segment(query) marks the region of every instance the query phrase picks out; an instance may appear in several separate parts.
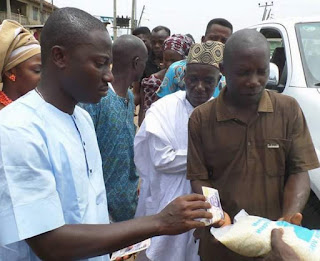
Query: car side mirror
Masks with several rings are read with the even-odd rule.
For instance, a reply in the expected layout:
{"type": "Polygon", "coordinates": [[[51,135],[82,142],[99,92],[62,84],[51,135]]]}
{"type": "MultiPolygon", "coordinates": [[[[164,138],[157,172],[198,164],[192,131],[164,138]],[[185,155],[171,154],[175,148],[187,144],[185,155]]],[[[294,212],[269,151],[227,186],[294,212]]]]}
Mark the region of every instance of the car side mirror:
{"type": "Polygon", "coordinates": [[[279,69],[277,65],[273,63],[270,62],[270,72],[266,88],[269,89],[273,89],[273,88],[278,86],[279,82],[279,69]]]}

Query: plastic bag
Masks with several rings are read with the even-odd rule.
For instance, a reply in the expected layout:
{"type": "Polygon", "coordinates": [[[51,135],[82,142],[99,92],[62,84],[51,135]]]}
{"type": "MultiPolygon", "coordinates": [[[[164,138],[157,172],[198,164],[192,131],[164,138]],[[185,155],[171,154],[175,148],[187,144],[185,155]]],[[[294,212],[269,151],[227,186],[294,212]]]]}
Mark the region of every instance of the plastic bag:
{"type": "Polygon", "coordinates": [[[282,228],[284,232],[282,239],[286,243],[291,247],[302,260],[309,261],[320,261],[320,230],[310,230],[306,228],[294,225],[284,221],[272,221],[268,219],[255,216],[251,216],[242,210],[235,218],[235,224],[220,228],[211,228],[211,232],[213,236],[232,251],[244,256],[251,257],[257,257],[264,256],[271,251],[271,231],[276,228],[282,228]]]}

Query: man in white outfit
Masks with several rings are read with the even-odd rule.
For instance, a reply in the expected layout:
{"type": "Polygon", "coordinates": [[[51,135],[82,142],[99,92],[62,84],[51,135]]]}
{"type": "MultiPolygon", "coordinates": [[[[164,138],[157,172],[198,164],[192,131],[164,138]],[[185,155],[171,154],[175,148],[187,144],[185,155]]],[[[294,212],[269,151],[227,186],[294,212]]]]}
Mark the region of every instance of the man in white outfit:
{"type": "MultiPolygon", "coordinates": [[[[205,43],[192,45],[187,60],[187,64],[185,77],[186,87],[186,91],[179,91],[165,97],[154,103],[148,111],[145,119],[140,129],[135,138],[134,146],[135,154],[135,164],[142,180],[140,196],[136,213],[137,217],[159,213],[163,208],[177,196],[188,194],[192,192],[190,182],[186,178],[187,164],[188,130],[188,120],[194,108],[206,102],[211,98],[220,77],[219,64],[222,60],[224,44],[218,42],[210,41],[205,43]]],[[[151,245],[147,250],[138,256],[138,260],[164,261],[166,260],[195,261],[200,259],[198,255],[198,246],[193,237],[193,231],[177,236],[163,236],[152,239],[151,245]]]]}

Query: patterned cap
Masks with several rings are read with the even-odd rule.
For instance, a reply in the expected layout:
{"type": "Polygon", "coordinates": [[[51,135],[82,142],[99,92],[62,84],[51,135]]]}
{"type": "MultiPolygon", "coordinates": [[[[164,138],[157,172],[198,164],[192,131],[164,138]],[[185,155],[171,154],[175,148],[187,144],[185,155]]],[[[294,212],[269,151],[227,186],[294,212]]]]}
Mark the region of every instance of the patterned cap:
{"type": "Polygon", "coordinates": [[[225,45],[220,42],[216,41],[207,41],[209,42],[201,43],[197,43],[193,45],[192,46],[189,52],[189,54],[187,58],[187,64],[195,63],[206,64],[212,65],[218,68],[219,68],[219,63],[221,63],[223,59],[223,53],[225,45]]]}

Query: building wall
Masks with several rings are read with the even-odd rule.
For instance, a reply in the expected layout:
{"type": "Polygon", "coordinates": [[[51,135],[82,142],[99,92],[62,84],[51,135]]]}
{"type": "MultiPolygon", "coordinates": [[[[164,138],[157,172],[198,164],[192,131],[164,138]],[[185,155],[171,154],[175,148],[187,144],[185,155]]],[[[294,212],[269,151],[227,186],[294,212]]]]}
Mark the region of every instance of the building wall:
{"type": "MultiPolygon", "coordinates": [[[[26,5],[26,15],[20,15],[20,16],[13,11],[15,10],[12,10],[12,19],[17,21],[23,24],[24,25],[39,25],[41,24],[40,17],[40,5],[36,3],[26,0],[12,0],[12,2],[15,1],[23,3],[27,4],[26,5]]],[[[47,20],[52,11],[52,9],[45,6],[43,6],[44,14],[44,22],[47,20]]],[[[0,18],[1,19],[7,18],[6,9],[5,11],[1,11],[0,18]]]]}

